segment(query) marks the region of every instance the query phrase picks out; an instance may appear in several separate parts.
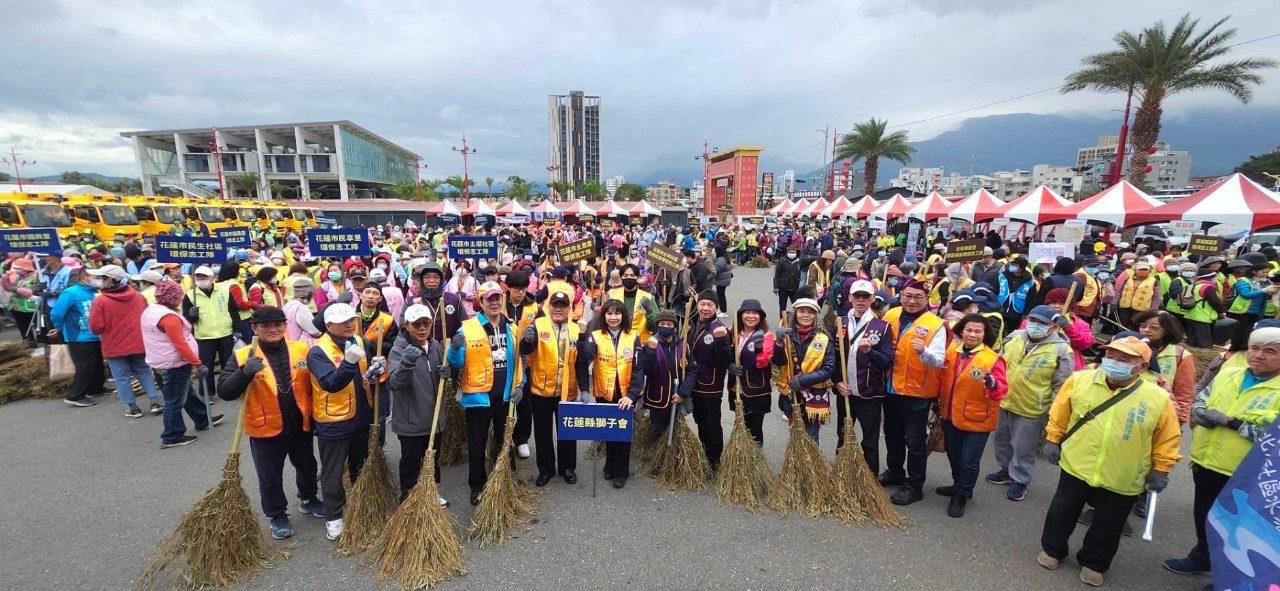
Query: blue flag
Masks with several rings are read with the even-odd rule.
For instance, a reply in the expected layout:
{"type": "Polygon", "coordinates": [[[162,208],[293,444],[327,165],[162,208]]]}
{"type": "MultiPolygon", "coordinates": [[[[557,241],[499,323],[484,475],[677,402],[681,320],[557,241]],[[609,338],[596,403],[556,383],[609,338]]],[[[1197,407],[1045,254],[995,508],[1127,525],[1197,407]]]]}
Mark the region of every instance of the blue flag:
{"type": "Polygon", "coordinates": [[[1220,591],[1275,590],[1280,584],[1280,421],[1275,421],[1261,436],[1237,468],[1210,510],[1206,522],[1214,588],[1220,591]]]}

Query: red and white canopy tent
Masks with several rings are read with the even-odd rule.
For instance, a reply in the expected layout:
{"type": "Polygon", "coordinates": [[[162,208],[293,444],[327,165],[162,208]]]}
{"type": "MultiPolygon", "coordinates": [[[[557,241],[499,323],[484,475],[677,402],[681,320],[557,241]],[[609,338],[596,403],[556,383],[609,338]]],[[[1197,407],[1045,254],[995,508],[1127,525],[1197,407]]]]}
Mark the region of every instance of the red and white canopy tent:
{"type": "Polygon", "coordinates": [[[1084,200],[1061,208],[1048,211],[1044,219],[1044,223],[1075,219],[1096,223],[1108,224],[1122,228],[1133,224],[1132,218],[1135,214],[1162,206],[1161,202],[1151,197],[1127,181],[1122,181],[1084,200]]]}
{"type": "Polygon", "coordinates": [[[481,199],[472,199],[470,204],[461,211],[462,215],[486,215],[496,217],[496,210],[488,203],[481,199]]]}
{"type": "Polygon", "coordinates": [[[628,214],[634,216],[661,216],[662,212],[657,208],[647,203],[647,201],[642,199],[628,210],[628,214]]]}
{"type": "Polygon", "coordinates": [[[974,224],[989,221],[1003,216],[1006,208],[1007,204],[997,198],[984,188],[981,188],[962,200],[954,204],[948,213],[949,218],[965,221],[974,224]]]}
{"type": "Polygon", "coordinates": [[[1029,223],[1037,226],[1045,224],[1050,212],[1070,206],[1071,202],[1058,195],[1046,186],[1041,185],[1028,193],[1008,203],[1004,211],[1004,217],[1029,223]]]}
{"type": "Polygon", "coordinates": [[[899,194],[881,203],[870,215],[870,216],[891,222],[903,217],[907,211],[911,208],[911,204],[907,201],[899,194]]]}
{"type": "Polygon", "coordinates": [[[768,214],[777,216],[783,214],[781,213],[795,204],[789,199],[784,199],[783,201],[777,204],[768,210],[767,211],[768,214]]]}
{"type": "Polygon", "coordinates": [[[1270,212],[1266,216],[1259,215],[1280,208],[1280,196],[1264,188],[1242,174],[1237,173],[1188,196],[1146,211],[1135,212],[1130,219],[1132,224],[1143,224],[1182,220],[1198,221],[1214,224],[1226,224],[1249,230],[1273,225],[1270,221],[1275,219],[1270,212]]]}
{"type": "Polygon", "coordinates": [[[595,209],[591,207],[581,199],[578,199],[561,208],[562,213],[567,216],[588,215],[595,215],[595,209]]]}
{"type": "Polygon", "coordinates": [[[516,201],[512,200],[495,209],[498,216],[529,216],[531,211],[516,201]]]}
{"type": "Polygon", "coordinates": [[[944,199],[937,191],[933,191],[924,198],[909,208],[905,214],[908,219],[916,219],[927,223],[939,219],[948,217],[948,212],[952,209],[953,204],[944,199]]]}
{"type": "Polygon", "coordinates": [[[812,202],[802,199],[793,202],[792,206],[782,211],[781,216],[787,217],[799,215],[799,211],[809,207],[812,202]]]}
{"type": "Polygon", "coordinates": [[[620,206],[613,200],[609,200],[594,212],[597,216],[613,217],[620,216],[627,216],[628,212],[626,209],[620,206]]]}
{"type": "Polygon", "coordinates": [[[549,200],[544,200],[530,210],[533,219],[538,220],[549,218],[557,218],[562,216],[562,211],[549,200]]]}
{"type": "Polygon", "coordinates": [[[869,195],[865,195],[852,204],[849,209],[845,211],[844,216],[858,219],[865,219],[882,204],[869,195]]]}
{"type": "Polygon", "coordinates": [[[826,199],[817,199],[806,208],[798,213],[797,215],[805,217],[816,217],[831,204],[826,199]]]}
{"type": "Polygon", "coordinates": [[[821,217],[826,217],[832,219],[839,219],[853,204],[847,197],[842,195],[837,199],[831,202],[828,206],[817,214],[821,217]]]}
{"type": "Polygon", "coordinates": [[[427,209],[426,213],[433,216],[446,215],[461,216],[462,212],[451,200],[445,199],[435,204],[427,209]]]}

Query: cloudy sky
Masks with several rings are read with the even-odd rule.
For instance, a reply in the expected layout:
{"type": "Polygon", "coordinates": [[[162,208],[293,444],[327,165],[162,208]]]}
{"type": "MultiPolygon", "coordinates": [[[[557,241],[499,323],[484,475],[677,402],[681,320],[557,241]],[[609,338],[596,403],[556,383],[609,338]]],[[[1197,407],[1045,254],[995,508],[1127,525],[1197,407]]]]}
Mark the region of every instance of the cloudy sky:
{"type": "MultiPolygon", "coordinates": [[[[763,169],[816,166],[821,157],[822,127],[844,128],[873,116],[907,123],[1053,87],[1089,53],[1109,49],[1115,31],[1140,28],[1161,19],[1171,24],[1189,9],[1208,22],[1229,14],[1243,41],[1280,32],[1272,2],[1168,0],[914,0],[894,1],[826,0],[578,0],[339,2],[0,0],[6,26],[0,41],[6,60],[0,89],[0,146],[38,161],[31,174],[77,170],[137,176],[130,147],[117,133],[123,130],[349,119],[424,156],[432,178],[461,173],[461,158],[449,150],[464,132],[479,152],[471,162],[473,176],[544,178],[547,161],[546,95],[577,89],[603,96],[603,174],[641,177],[672,168],[697,170],[704,136],[719,146],[763,144],[763,169]]],[[[1068,96],[1048,92],[969,113],[906,126],[914,138],[927,138],[957,125],[964,117],[1014,112],[1104,114],[1123,105],[1121,98],[1087,92],[1068,96]]],[[[1222,93],[1204,92],[1173,98],[1165,108],[1171,117],[1195,108],[1231,106],[1233,99],[1222,93]]],[[[1279,37],[1239,47],[1236,56],[1280,55],[1279,37]]],[[[1280,105],[1280,79],[1256,91],[1255,104],[1280,105]]]]}

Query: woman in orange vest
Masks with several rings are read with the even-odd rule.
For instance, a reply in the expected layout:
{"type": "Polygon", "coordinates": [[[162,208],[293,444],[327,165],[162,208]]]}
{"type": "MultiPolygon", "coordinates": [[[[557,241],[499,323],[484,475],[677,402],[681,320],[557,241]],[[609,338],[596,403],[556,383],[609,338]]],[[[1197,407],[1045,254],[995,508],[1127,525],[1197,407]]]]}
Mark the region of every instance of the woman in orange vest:
{"type": "MultiPolygon", "coordinates": [[[[613,404],[626,396],[632,377],[640,345],[638,335],[631,331],[631,321],[629,311],[621,300],[611,299],[604,303],[600,312],[593,321],[589,331],[580,337],[576,366],[579,389],[589,386],[596,403],[613,404]]],[[[606,480],[612,480],[614,488],[623,489],[629,476],[630,442],[607,442],[603,473],[606,480]]]]}
{"type": "Polygon", "coordinates": [[[982,454],[991,431],[995,429],[1000,402],[1007,393],[1004,360],[993,349],[997,336],[981,314],[969,314],[958,321],[953,329],[960,339],[948,349],[942,374],[939,406],[947,454],[952,473],[953,485],[936,488],[938,494],[952,497],[946,513],[953,518],[962,517],[979,473],[982,454]]]}
{"type": "Polygon", "coordinates": [[[283,470],[286,457],[294,468],[301,513],[322,516],[324,507],[317,498],[317,468],[311,424],[311,376],[305,363],[309,347],[300,341],[290,341],[285,338],[286,315],[274,306],[264,306],[255,310],[248,323],[257,340],[257,347],[244,347],[228,359],[219,378],[216,394],[224,400],[235,400],[245,395],[245,431],[250,439],[250,448],[258,480],[261,506],[270,523],[271,534],[274,539],[286,539],[295,532],[287,514],[288,502],[283,489],[283,470]]]}

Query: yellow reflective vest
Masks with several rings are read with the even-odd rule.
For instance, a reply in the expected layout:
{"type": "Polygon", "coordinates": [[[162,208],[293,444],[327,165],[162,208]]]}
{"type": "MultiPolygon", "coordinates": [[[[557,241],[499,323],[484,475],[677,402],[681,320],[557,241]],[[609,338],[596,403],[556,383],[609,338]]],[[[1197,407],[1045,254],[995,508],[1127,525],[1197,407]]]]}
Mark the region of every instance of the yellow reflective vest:
{"type": "Polygon", "coordinates": [[[591,335],[596,347],[596,356],[592,363],[592,378],[593,396],[611,402],[615,401],[615,389],[623,395],[627,392],[632,376],[634,362],[639,343],[637,335],[633,332],[622,332],[619,336],[618,345],[614,346],[613,340],[606,330],[597,330],[591,335]]]}
{"type": "Polygon", "coordinates": [[[1052,333],[1039,343],[1031,344],[1023,331],[1016,331],[1006,340],[1001,352],[1006,362],[1006,375],[1008,386],[1008,394],[1000,404],[1001,409],[1028,418],[1039,418],[1049,411],[1054,398],[1053,378],[1062,359],[1071,357],[1070,344],[1058,333],[1052,333]]]}
{"type": "MultiPolygon", "coordinates": [[[[650,293],[641,289],[637,289],[634,301],[634,305],[631,311],[632,325],[632,332],[636,334],[641,342],[647,342],[652,333],[648,330],[648,320],[646,311],[643,304],[646,298],[652,300],[654,296],[650,293]]],[[[625,302],[625,288],[615,288],[607,292],[608,299],[615,299],[621,302],[625,302]]]]}
{"type": "Polygon", "coordinates": [[[577,343],[580,333],[580,327],[574,322],[565,322],[558,333],[551,318],[544,316],[536,319],[534,325],[537,341],[536,347],[530,358],[531,391],[535,395],[545,397],[554,397],[559,396],[562,401],[568,401],[576,398],[577,391],[575,364],[577,355],[577,343]]]}
{"type": "MultiPolygon", "coordinates": [[[[1280,376],[1255,384],[1247,389],[1242,389],[1244,380],[1249,370],[1247,365],[1229,367],[1224,365],[1210,386],[1206,407],[1259,427],[1269,426],[1280,414],[1280,376]]],[[[1226,475],[1232,475],[1239,464],[1252,447],[1253,442],[1240,435],[1235,429],[1219,426],[1195,426],[1192,432],[1191,458],[1193,462],[1207,469],[1226,475]]],[[[1233,357],[1243,357],[1243,353],[1238,353],[1233,357]]]]}

